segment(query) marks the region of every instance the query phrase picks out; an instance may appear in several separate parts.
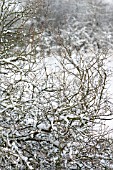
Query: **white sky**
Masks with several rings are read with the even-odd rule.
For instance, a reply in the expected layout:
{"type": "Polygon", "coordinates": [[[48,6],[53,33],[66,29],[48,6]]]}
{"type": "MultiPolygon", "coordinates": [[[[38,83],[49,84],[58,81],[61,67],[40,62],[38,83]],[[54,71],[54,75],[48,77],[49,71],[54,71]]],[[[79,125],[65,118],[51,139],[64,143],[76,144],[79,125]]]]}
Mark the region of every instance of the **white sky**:
{"type": "Polygon", "coordinates": [[[103,0],[104,2],[112,4],[111,3],[113,4],[113,0],[103,0]]]}

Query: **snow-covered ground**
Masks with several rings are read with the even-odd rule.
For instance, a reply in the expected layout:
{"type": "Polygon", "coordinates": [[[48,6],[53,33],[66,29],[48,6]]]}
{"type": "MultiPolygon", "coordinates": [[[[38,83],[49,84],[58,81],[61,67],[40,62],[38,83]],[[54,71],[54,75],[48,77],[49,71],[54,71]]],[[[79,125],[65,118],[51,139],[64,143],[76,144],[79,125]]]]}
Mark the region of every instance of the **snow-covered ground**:
{"type": "MultiPolygon", "coordinates": [[[[112,72],[112,76],[111,74],[110,78],[108,86],[108,89],[110,93],[111,102],[113,103],[113,52],[110,52],[110,58],[109,56],[107,65],[108,69],[112,72]]],[[[107,120],[106,123],[107,127],[111,130],[113,130],[113,119],[110,120],[107,120]]],[[[111,117],[113,118],[113,116],[111,117]]],[[[111,131],[111,133],[112,133],[112,132],[111,131]]]]}

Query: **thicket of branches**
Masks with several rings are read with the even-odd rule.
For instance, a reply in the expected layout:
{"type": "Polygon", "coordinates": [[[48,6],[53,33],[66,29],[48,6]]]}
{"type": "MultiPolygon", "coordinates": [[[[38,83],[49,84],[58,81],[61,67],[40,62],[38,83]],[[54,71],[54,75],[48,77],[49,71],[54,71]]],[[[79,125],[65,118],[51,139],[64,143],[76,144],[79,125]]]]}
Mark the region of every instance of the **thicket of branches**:
{"type": "MultiPolygon", "coordinates": [[[[87,27],[82,28],[80,24],[76,23],[75,18],[70,18],[72,25],[64,29],[54,26],[54,23],[49,24],[49,16],[51,13],[51,3],[46,4],[44,1],[33,1],[26,4],[22,4],[18,2],[4,0],[0,2],[1,6],[0,8],[1,14],[0,18],[1,24],[0,30],[1,32],[0,36],[1,40],[0,47],[0,168],[6,170],[20,169],[61,170],[65,169],[70,170],[75,169],[79,170],[94,169],[107,169],[112,168],[113,161],[112,146],[113,148],[112,140],[105,136],[109,133],[107,129],[103,129],[105,119],[112,114],[112,108],[106,86],[109,79],[109,73],[106,68],[107,51],[98,50],[98,43],[96,40],[96,49],[95,51],[93,41],[88,33],[87,27]],[[43,18],[43,12],[45,12],[44,16],[46,19],[43,18]],[[47,20],[48,24],[44,25],[47,20]],[[38,18],[36,23],[36,17],[38,18]]],[[[56,6],[53,2],[52,7],[56,6]]],[[[91,33],[93,28],[91,27],[91,33]]]]}

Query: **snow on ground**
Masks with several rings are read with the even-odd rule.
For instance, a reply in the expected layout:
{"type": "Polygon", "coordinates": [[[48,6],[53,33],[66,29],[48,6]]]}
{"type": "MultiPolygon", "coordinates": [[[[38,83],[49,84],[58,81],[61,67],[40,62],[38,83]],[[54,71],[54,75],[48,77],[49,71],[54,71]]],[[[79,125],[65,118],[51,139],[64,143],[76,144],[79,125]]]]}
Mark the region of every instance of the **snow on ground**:
{"type": "MultiPolygon", "coordinates": [[[[112,75],[110,76],[110,80],[108,85],[108,89],[110,93],[111,102],[113,103],[113,52],[110,52],[110,57],[109,55],[107,66],[109,71],[112,71],[112,75]]],[[[113,130],[113,120],[107,120],[106,123],[108,129],[113,130]]],[[[113,119],[113,116],[112,117],[113,119]]],[[[111,131],[111,133],[112,133],[112,132],[111,131]]]]}

